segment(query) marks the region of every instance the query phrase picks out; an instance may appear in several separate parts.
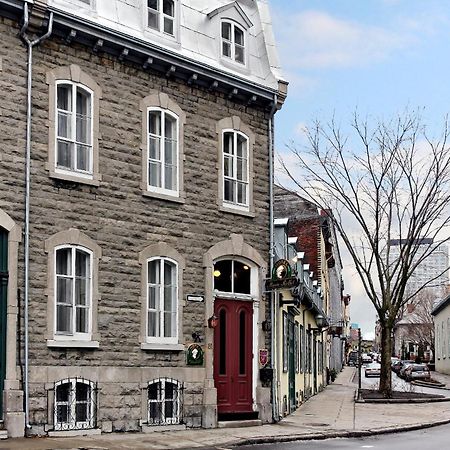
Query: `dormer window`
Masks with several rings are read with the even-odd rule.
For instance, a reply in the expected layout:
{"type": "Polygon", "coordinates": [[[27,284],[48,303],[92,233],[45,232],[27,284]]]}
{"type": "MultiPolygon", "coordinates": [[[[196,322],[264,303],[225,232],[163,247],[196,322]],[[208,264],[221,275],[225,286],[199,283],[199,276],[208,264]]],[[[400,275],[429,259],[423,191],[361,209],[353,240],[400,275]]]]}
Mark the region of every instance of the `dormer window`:
{"type": "Polygon", "coordinates": [[[148,20],[147,24],[149,28],[169,35],[174,37],[175,29],[175,0],[147,0],[147,6],[148,20]]]}
{"type": "Polygon", "coordinates": [[[241,64],[245,64],[245,34],[244,30],[233,22],[227,21],[222,21],[221,30],[222,51],[222,56],[236,62],[241,64]]]}

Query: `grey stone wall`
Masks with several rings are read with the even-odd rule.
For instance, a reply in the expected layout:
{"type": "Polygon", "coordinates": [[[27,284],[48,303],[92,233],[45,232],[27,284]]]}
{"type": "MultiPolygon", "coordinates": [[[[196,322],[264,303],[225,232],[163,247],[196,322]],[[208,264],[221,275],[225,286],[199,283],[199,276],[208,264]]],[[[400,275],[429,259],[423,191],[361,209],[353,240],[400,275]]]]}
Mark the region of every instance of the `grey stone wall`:
{"type": "MultiPolygon", "coordinates": [[[[216,93],[196,88],[89,50],[77,44],[68,45],[59,40],[50,38],[34,50],[31,189],[30,266],[30,402],[31,422],[37,429],[47,422],[47,395],[50,384],[57,380],[55,368],[69,368],[73,376],[91,368],[137,368],[142,378],[145,368],[179,368],[181,381],[189,382],[193,377],[202,380],[204,368],[193,369],[187,373],[184,352],[144,351],[140,349],[140,278],[139,251],[153,242],[164,241],[179,251],[186,259],[183,293],[204,294],[203,255],[211,246],[235,233],[239,234],[264,257],[268,255],[269,229],[269,208],[268,112],[257,107],[237,104],[216,93]],[[44,241],[54,234],[72,227],[77,228],[96,242],[102,249],[99,271],[98,327],[100,347],[94,350],[58,349],[47,348],[47,256],[44,250],[44,241]],[[102,180],[98,187],[49,179],[45,165],[48,159],[48,114],[49,96],[46,74],[50,69],[75,63],[101,86],[99,163],[102,180]],[[140,100],[154,91],[167,93],[186,113],[184,144],[184,183],[186,199],[184,204],[144,197],[141,192],[141,123],[140,100]],[[235,114],[255,132],[254,161],[254,218],[219,211],[217,205],[218,169],[216,121],[235,114]],[[192,376],[194,370],[200,375],[192,376]]],[[[18,27],[8,20],[0,18],[1,56],[0,87],[2,98],[0,105],[0,205],[18,224],[23,224],[24,171],[26,103],[26,52],[18,37],[18,27]]],[[[135,430],[141,415],[140,383],[129,384],[118,376],[108,381],[107,371],[100,371],[97,380],[101,386],[99,421],[112,422],[111,430],[135,430]]],[[[184,342],[190,342],[193,330],[204,334],[204,303],[187,303],[184,308],[183,325],[184,342]]],[[[200,426],[203,383],[198,380],[186,388],[186,407],[190,426],[200,426]]],[[[20,258],[19,289],[23,293],[22,253],[20,258]]]]}

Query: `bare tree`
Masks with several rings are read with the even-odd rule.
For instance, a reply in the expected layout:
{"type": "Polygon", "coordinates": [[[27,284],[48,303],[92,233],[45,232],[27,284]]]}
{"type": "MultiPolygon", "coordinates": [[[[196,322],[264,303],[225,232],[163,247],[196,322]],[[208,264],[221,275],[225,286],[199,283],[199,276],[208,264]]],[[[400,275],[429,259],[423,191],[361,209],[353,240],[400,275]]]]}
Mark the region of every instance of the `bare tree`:
{"type": "Polygon", "coordinates": [[[348,135],[344,134],[334,120],[325,125],[318,121],[304,130],[309,141],[304,149],[290,144],[291,153],[287,159],[279,158],[282,168],[301,194],[315,203],[327,213],[334,224],[352,259],[367,295],[377,312],[381,329],[381,348],[382,354],[379,390],[388,398],[392,395],[390,363],[393,327],[403,306],[437,278],[436,276],[412,291],[405,288],[418,266],[443,242],[449,240],[450,210],[450,149],[447,143],[449,132],[447,121],[445,121],[442,133],[437,140],[429,139],[418,113],[407,113],[391,121],[380,122],[372,127],[355,113],[348,135]],[[398,252],[394,254],[392,245],[395,239],[398,252]]]}
{"type": "Polygon", "coordinates": [[[442,296],[437,297],[433,289],[428,288],[417,294],[399,314],[400,321],[397,323],[404,323],[406,330],[405,337],[425,350],[429,348],[434,356],[435,348],[435,333],[433,317],[431,313],[433,309],[435,302],[443,298],[442,296]]]}

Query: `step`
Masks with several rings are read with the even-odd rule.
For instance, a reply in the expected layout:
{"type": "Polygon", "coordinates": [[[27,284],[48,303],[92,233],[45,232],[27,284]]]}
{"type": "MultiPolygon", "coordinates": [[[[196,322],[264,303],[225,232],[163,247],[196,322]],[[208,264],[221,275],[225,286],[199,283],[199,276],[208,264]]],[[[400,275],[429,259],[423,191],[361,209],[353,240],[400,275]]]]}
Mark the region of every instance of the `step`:
{"type": "Polygon", "coordinates": [[[223,421],[219,421],[218,424],[218,428],[238,428],[245,427],[260,426],[262,425],[262,421],[258,419],[255,419],[251,420],[243,420],[223,421]]]}

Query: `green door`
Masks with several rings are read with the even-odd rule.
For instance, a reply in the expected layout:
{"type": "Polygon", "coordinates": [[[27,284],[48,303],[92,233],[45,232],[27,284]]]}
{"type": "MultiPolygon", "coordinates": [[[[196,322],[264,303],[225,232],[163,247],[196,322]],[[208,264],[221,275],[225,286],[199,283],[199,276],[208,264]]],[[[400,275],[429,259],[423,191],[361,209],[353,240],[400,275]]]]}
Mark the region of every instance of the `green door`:
{"type": "Polygon", "coordinates": [[[289,352],[288,359],[288,367],[289,401],[289,412],[294,412],[296,403],[295,396],[295,352],[296,348],[295,343],[295,337],[294,316],[288,313],[288,348],[289,352]]]}
{"type": "Polygon", "coordinates": [[[8,248],[8,234],[5,230],[0,228],[0,418],[3,418],[3,393],[4,381],[6,373],[6,328],[7,306],[7,296],[8,274],[8,256],[7,252],[8,248]]]}

